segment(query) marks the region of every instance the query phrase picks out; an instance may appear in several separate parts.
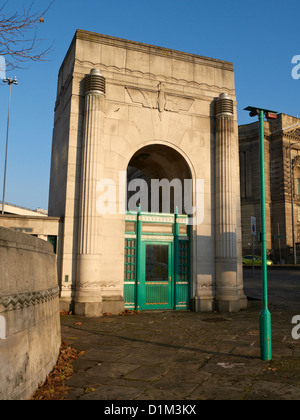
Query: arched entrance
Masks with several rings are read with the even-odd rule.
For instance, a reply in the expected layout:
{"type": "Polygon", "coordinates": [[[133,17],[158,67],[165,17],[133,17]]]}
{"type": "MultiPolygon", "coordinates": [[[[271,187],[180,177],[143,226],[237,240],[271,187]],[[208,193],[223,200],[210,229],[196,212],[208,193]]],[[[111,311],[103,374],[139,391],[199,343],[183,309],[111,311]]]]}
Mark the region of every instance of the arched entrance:
{"type": "Polygon", "coordinates": [[[161,309],[188,309],[190,305],[190,234],[188,222],[188,215],[192,208],[193,202],[192,197],[193,185],[191,172],[185,159],[176,150],[164,145],[156,144],[144,147],[134,154],[128,165],[127,174],[127,207],[125,233],[124,299],[126,309],[150,310],[161,309]]]}

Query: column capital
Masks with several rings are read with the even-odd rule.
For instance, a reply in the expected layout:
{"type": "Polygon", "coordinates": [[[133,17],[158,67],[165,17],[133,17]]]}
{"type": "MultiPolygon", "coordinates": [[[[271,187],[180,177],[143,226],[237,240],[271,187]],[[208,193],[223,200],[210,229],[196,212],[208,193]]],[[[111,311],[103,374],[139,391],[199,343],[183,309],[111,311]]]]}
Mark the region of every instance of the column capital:
{"type": "Polygon", "coordinates": [[[233,117],[234,115],[234,108],[233,101],[229,96],[227,93],[221,93],[219,97],[215,102],[215,117],[225,117],[223,116],[229,117],[233,117]]]}
{"type": "Polygon", "coordinates": [[[84,91],[85,95],[92,94],[100,94],[105,95],[106,91],[106,83],[105,79],[101,73],[99,69],[91,69],[90,74],[86,76],[84,86],[84,91]]]}

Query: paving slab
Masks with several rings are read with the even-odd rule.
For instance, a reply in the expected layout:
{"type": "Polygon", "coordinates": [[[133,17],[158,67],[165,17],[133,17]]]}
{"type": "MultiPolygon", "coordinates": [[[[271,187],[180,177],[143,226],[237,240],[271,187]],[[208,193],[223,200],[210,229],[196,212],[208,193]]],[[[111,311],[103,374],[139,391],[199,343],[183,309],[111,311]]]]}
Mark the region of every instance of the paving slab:
{"type": "MultiPolygon", "coordinates": [[[[269,304],[272,317],[272,360],[267,362],[260,360],[260,345],[259,324],[261,308],[261,301],[250,298],[248,309],[234,314],[206,313],[195,313],[188,311],[173,311],[143,312],[139,314],[124,316],[116,315],[93,319],[74,316],[61,316],[61,323],[63,340],[80,352],[85,351],[74,364],[74,376],[65,383],[70,389],[67,399],[71,400],[132,401],[161,401],[244,400],[300,400],[300,340],[292,339],[292,318],[300,313],[300,306],[292,287],[288,287],[280,296],[278,291],[280,276],[276,273],[275,280],[276,290],[271,296],[274,303],[269,304]]],[[[248,278],[249,293],[254,293],[256,279],[248,278]]]]}
{"type": "Polygon", "coordinates": [[[208,315],[189,312],[140,313],[133,322],[131,317],[111,316],[113,322],[108,323],[104,318],[92,319],[64,316],[61,319],[63,339],[78,350],[84,352],[74,364],[74,376],[66,382],[70,389],[67,399],[82,400],[167,400],[222,400],[277,399],[300,399],[300,351],[299,342],[291,338],[291,321],[293,313],[284,312],[277,315],[280,320],[273,328],[273,360],[269,362],[260,361],[259,336],[257,332],[257,320],[260,314],[259,308],[253,307],[245,311],[231,315],[231,321],[219,322],[219,313],[209,314],[210,322],[204,322],[208,315]],[[182,340],[187,330],[192,331],[189,340],[182,340]],[[154,333],[151,329],[154,323],[159,327],[154,333]],[[130,332],[130,326],[134,326],[134,332],[130,332]],[[103,324],[110,326],[104,329],[103,324]]]}

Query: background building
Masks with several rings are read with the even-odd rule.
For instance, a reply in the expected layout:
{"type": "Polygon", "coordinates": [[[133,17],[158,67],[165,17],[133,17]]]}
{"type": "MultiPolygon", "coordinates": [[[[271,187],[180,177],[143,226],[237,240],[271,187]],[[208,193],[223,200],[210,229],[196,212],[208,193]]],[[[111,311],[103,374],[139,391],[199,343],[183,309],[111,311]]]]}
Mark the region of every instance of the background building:
{"type": "MultiPolygon", "coordinates": [[[[33,210],[12,204],[5,203],[4,208],[4,215],[0,213],[0,226],[12,230],[30,235],[51,243],[55,254],[61,254],[63,223],[63,219],[58,217],[47,217],[47,211],[42,209],[33,210]]],[[[61,259],[58,257],[57,264],[57,270],[58,278],[61,278],[61,259]]],[[[2,208],[2,202],[1,204],[1,210],[2,208]]]]}
{"type": "MultiPolygon", "coordinates": [[[[7,215],[12,215],[29,216],[40,217],[44,217],[48,215],[48,211],[43,209],[38,209],[34,210],[8,203],[4,203],[4,214],[7,215]]],[[[2,211],[2,202],[0,202],[0,207],[2,211]]]]}
{"type": "MultiPolygon", "coordinates": [[[[266,185],[267,237],[267,247],[269,256],[277,263],[281,259],[283,263],[293,263],[293,232],[299,255],[300,235],[300,119],[283,114],[279,114],[277,120],[265,121],[265,163],[266,185]],[[292,219],[292,200],[294,212],[294,230],[292,219]]],[[[246,125],[239,126],[240,171],[241,183],[242,228],[243,236],[243,255],[251,253],[251,215],[257,218],[257,231],[260,232],[260,179],[259,156],[259,122],[246,125]]],[[[261,255],[261,248],[257,235],[254,240],[255,254],[261,255]]]]}

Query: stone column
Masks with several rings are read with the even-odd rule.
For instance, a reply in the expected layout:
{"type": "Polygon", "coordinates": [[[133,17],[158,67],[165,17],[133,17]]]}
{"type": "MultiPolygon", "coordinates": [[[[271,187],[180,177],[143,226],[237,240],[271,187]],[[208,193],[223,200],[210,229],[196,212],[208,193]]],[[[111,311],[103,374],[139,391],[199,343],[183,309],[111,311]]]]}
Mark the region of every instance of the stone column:
{"type": "Polygon", "coordinates": [[[86,76],[84,89],[85,95],[85,108],[82,149],[81,186],[79,216],[77,268],[76,290],[75,297],[75,314],[90,317],[100,317],[103,313],[101,290],[101,257],[100,252],[99,215],[96,208],[96,187],[98,179],[98,170],[100,149],[101,133],[101,123],[103,115],[103,109],[105,97],[105,80],[98,69],[92,69],[90,75],[86,76]]]}
{"type": "Polygon", "coordinates": [[[238,141],[234,132],[234,119],[233,102],[227,94],[221,94],[217,100],[215,106],[216,128],[215,163],[216,179],[216,286],[216,306],[218,311],[231,312],[240,310],[238,288],[237,265],[237,212],[236,193],[235,189],[236,183],[234,179],[236,175],[236,159],[238,155],[235,150],[238,146],[238,141]]]}

